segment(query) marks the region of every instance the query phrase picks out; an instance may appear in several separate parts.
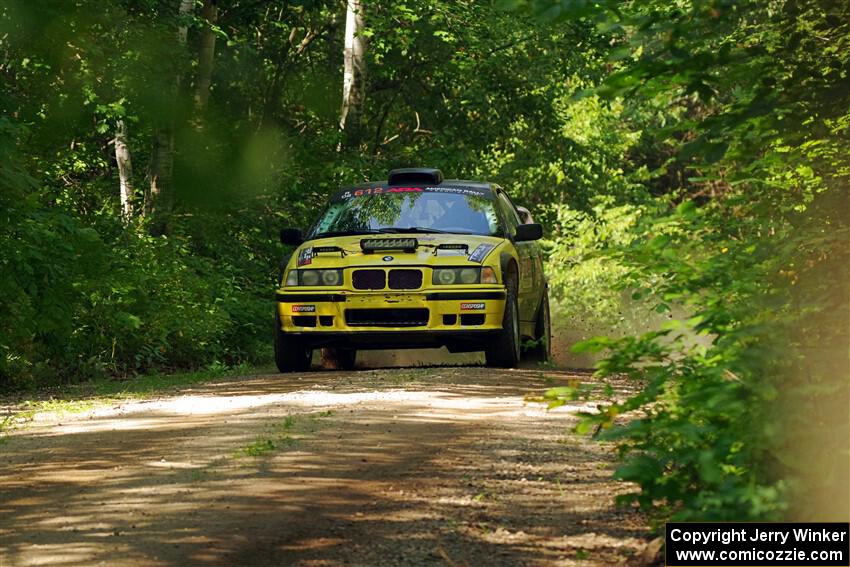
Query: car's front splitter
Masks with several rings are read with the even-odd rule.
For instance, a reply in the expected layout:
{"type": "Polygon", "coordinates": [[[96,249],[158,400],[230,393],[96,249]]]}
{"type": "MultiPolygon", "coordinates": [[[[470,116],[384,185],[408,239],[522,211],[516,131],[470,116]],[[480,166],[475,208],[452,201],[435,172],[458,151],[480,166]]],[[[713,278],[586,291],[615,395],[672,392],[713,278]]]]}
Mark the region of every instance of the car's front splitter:
{"type": "Polygon", "coordinates": [[[329,331],[293,332],[284,332],[284,343],[287,337],[296,338],[308,348],[338,347],[362,350],[416,348],[438,348],[444,346],[451,352],[473,352],[483,350],[493,339],[498,330],[464,329],[466,330],[407,330],[339,332],[329,331]]]}

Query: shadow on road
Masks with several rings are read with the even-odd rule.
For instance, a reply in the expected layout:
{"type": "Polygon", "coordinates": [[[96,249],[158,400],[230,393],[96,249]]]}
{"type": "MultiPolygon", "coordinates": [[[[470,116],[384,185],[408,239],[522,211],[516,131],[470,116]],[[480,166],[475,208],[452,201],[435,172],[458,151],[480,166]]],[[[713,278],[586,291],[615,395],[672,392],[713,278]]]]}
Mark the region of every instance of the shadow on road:
{"type": "Polygon", "coordinates": [[[107,565],[421,565],[426,563],[464,565],[595,564],[621,562],[636,551],[647,533],[640,516],[613,506],[614,497],[628,488],[611,480],[610,457],[604,447],[568,433],[576,407],[547,412],[540,405],[523,403],[524,396],[572,375],[527,370],[495,372],[485,368],[429,368],[251,377],[197,387],[161,400],[131,403],[59,423],[40,423],[15,434],[4,447],[0,481],[0,564],[107,565]]]}

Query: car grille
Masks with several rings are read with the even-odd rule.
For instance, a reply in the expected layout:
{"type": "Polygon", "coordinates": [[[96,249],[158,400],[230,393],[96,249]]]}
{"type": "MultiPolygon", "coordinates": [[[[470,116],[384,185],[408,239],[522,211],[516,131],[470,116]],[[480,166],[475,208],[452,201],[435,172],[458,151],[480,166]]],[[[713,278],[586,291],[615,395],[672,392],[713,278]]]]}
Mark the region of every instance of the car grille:
{"type": "Polygon", "coordinates": [[[380,269],[360,269],[353,272],[352,277],[352,281],[354,289],[363,290],[376,290],[385,289],[388,284],[389,289],[400,290],[418,289],[422,287],[423,277],[422,270],[418,269],[394,269],[387,271],[380,269]]]}
{"type": "Polygon", "coordinates": [[[388,282],[390,289],[419,289],[422,285],[423,278],[422,271],[417,269],[394,269],[389,272],[388,282]]]}
{"type": "Polygon", "coordinates": [[[352,282],[355,289],[367,290],[384,289],[386,286],[386,271],[378,269],[364,269],[360,270],[355,270],[352,275],[352,282]]]}
{"type": "Polygon", "coordinates": [[[428,324],[429,316],[429,308],[390,308],[388,309],[349,309],[345,311],[346,325],[351,326],[407,327],[424,326],[428,324]]]}

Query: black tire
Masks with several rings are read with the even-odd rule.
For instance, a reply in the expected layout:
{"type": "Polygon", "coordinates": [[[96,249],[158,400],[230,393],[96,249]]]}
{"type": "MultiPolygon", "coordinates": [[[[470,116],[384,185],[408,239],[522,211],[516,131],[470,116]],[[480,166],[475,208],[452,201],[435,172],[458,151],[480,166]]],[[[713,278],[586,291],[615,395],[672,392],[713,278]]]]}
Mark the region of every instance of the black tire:
{"type": "Polygon", "coordinates": [[[322,360],[326,368],[332,369],[351,370],[355,367],[357,353],[356,349],[327,347],[322,350],[322,360]]]}
{"type": "Polygon", "coordinates": [[[301,340],[296,337],[288,336],[281,330],[280,317],[278,313],[275,313],[274,347],[276,366],[281,373],[296,372],[304,372],[309,370],[312,357],[312,349],[308,349],[301,340]]]}
{"type": "Polygon", "coordinates": [[[545,363],[551,361],[551,318],[548,294],[548,290],[544,289],[541,301],[541,305],[539,306],[535,325],[535,346],[529,352],[530,357],[541,363],[545,363]]]}
{"type": "Polygon", "coordinates": [[[486,366],[506,368],[515,368],[520,361],[520,342],[519,315],[517,297],[517,282],[515,277],[509,275],[506,281],[506,300],[502,328],[498,334],[485,351],[486,366]]]}

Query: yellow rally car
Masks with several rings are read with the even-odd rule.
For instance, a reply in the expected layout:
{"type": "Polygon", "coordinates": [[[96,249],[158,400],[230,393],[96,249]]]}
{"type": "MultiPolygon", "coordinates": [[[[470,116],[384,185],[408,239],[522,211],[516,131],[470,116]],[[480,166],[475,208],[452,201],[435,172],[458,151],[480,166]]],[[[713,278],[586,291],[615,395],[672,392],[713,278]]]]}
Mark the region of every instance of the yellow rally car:
{"type": "Polygon", "coordinates": [[[524,346],[542,360],[549,358],[550,326],[547,288],[541,253],[535,240],[542,237],[542,226],[521,222],[517,208],[500,186],[478,181],[444,180],[439,169],[412,168],[391,171],[386,182],[377,182],[341,189],[305,236],[299,229],[283,229],[281,242],[298,247],[282,266],[276,298],[275,355],[280,372],[308,370],[313,349],[326,348],[342,368],[354,367],[357,349],[381,349],[447,347],[450,352],[485,351],[487,365],[513,368],[519,361],[524,346]]]}

